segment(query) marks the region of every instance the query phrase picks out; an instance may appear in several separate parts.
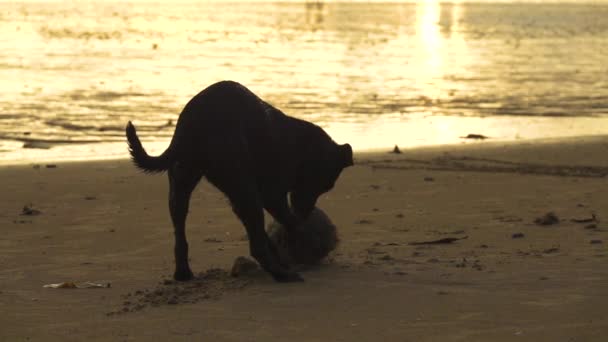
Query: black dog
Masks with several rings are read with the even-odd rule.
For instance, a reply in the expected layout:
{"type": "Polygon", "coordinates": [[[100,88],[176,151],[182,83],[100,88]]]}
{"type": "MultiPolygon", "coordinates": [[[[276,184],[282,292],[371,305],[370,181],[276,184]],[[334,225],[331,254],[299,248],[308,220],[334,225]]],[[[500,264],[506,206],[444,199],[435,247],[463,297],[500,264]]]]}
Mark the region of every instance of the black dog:
{"type": "Polygon", "coordinates": [[[230,199],[234,211],[246,228],[250,243],[250,253],[276,281],[286,282],[303,280],[298,274],[288,270],[286,265],[281,264],[276,249],[265,232],[263,208],[267,210],[278,222],[287,227],[293,227],[310,214],[319,196],[331,189],[344,168],[353,164],[352,150],[349,144],[338,145],[319,127],[311,123],[287,116],[279,110],[265,102],[239,83],[228,81],[223,81],[210,86],[191,99],[180,114],[170,146],[158,157],[149,156],[145,151],[136,133],[135,127],[129,121],[126,131],[131,156],[136,166],[149,174],[168,170],[170,188],[169,205],[175,236],[175,257],[176,267],[174,275],[175,280],[188,280],[193,277],[188,261],[188,246],[185,233],[185,223],[192,191],[203,175],[230,199]],[[287,198],[288,193],[291,204],[290,208],[287,198]]]}

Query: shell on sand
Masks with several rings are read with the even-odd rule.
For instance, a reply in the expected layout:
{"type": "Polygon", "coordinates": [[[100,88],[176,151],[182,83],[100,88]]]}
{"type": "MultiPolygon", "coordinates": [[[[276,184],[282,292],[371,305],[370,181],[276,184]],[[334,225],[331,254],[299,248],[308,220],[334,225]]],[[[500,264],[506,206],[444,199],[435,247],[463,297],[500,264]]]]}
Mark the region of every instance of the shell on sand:
{"type": "Polygon", "coordinates": [[[286,229],[277,222],[272,222],[268,227],[268,235],[277,248],[280,257],[283,262],[289,264],[317,264],[331,252],[335,249],[338,243],[337,229],[326,214],[320,208],[315,208],[311,213],[307,219],[288,233],[286,229]]]}

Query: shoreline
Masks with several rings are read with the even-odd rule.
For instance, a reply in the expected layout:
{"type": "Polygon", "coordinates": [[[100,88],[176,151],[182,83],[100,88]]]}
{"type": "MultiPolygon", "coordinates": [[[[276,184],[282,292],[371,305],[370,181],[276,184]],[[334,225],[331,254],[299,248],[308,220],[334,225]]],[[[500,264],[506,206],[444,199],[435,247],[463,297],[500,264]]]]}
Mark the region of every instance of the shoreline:
{"type": "Polygon", "coordinates": [[[607,297],[608,271],[604,264],[608,254],[608,176],[608,136],[517,144],[471,144],[425,149],[402,149],[403,154],[357,153],[355,166],[345,170],[332,191],[320,198],[319,205],[338,227],[341,243],[326,263],[303,271],[304,284],[276,284],[261,270],[237,279],[227,275],[236,257],[249,255],[245,232],[222,194],[203,180],[193,193],[187,227],[191,265],[199,280],[181,285],[170,280],[173,269],[173,236],[167,205],[167,176],[141,175],[126,158],[118,161],[62,162],[51,168],[26,165],[0,166],[0,179],[6,180],[0,200],[0,226],[5,227],[0,242],[0,304],[7,314],[0,316],[0,340],[64,341],[149,340],[277,341],[281,340],[390,341],[545,341],[568,340],[603,341],[608,333],[607,297]],[[111,282],[110,289],[46,289],[42,285],[66,281],[111,282]],[[540,225],[534,222],[551,211],[560,219],[555,225],[540,225]],[[428,245],[416,244],[447,238],[457,239],[448,244],[428,245]],[[24,206],[39,211],[24,215],[24,206]]]}
{"type": "MultiPolygon", "coordinates": [[[[129,160],[129,157],[126,142],[79,144],[54,146],[49,149],[26,149],[29,154],[28,158],[14,156],[15,159],[6,159],[0,158],[0,167],[54,163],[67,163],[113,161],[129,160]],[[90,155],[92,149],[83,154],[83,149],[89,147],[104,150],[112,149],[112,154],[100,154],[96,157],[90,155]],[[66,154],[71,155],[66,158],[66,154]]],[[[506,146],[522,146],[530,144],[587,144],[608,139],[608,134],[586,135],[562,137],[552,137],[529,139],[494,139],[490,137],[484,140],[470,139],[461,138],[459,143],[438,144],[407,146],[398,145],[402,153],[426,153],[444,149],[457,150],[465,149],[472,150],[488,148],[496,148],[506,146]]],[[[171,140],[161,141],[150,141],[142,140],[146,149],[151,155],[159,155],[169,144],[171,140]]],[[[395,145],[387,145],[386,148],[355,149],[354,153],[358,156],[362,157],[386,154],[390,153],[395,145]]],[[[343,143],[348,141],[338,141],[343,143]]]]}

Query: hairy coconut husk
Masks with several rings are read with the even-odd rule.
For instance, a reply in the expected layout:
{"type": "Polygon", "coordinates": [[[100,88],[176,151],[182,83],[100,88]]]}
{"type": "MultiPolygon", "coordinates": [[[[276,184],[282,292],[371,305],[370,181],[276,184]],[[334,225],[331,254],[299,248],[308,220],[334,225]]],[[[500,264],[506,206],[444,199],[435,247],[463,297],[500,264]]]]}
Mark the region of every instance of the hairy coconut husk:
{"type": "Polygon", "coordinates": [[[268,227],[268,233],[271,240],[276,246],[282,262],[289,264],[317,264],[337,247],[338,242],[337,229],[326,214],[320,208],[315,208],[306,220],[289,232],[283,226],[276,222],[272,222],[268,227]]]}

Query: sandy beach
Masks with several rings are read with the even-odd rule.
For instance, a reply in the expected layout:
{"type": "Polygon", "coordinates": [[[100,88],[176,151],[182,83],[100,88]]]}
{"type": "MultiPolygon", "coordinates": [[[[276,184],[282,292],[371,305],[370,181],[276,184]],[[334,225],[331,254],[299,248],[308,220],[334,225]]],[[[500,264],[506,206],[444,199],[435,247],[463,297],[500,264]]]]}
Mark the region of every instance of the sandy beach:
{"type": "Polygon", "coordinates": [[[233,279],[228,273],[236,257],[248,255],[245,232],[220,193],[203,181],[193,195],[187,229],[192,270],[200,276],[193,282],[177,284],[171,281],[173,235],[167,207],[167,176],[148,176],[138,173],[128,160],[12,166],[1,167],[0,224],[3,230],[0,239],[0,341],[489,341],[605,341],[608,329],[608,136],[551,141],[504,143],[487,142],[411,150],[403,149],[401,154],[357,153],[355,166],[345,171],[333,191],[321,198],[319,205],[337,225],[342,243],[325,264],[301,271],[305,283],[278,284],[262,271],[233,279]],[[111,288],[79,289],[48,289],[42,285],[64,282],[111,282],[111,288]],[[559,222],[543,225],[534,221],[552,211],[559,222]],[[415,244],[447,238],[451,244],[415,244]]]}

